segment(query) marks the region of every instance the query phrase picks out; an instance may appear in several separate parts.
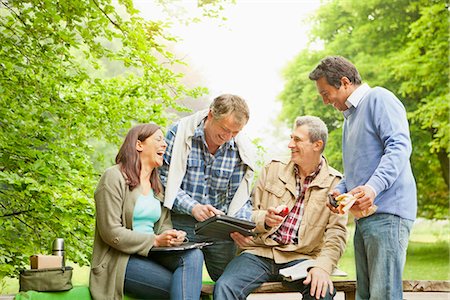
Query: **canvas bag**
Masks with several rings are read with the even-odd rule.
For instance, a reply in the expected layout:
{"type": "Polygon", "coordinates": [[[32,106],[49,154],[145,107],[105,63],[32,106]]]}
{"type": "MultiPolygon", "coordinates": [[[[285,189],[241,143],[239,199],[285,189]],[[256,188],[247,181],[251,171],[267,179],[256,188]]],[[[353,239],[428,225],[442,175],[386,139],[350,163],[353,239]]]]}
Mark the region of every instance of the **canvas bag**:
{"type": "Polygon", "coordinates": [[[72,289],[72,272],[73,268],[69,266],[59,268],[37,269],[25,269],[20,271],[19,279],[20,291],[27,291],[31,290],[38,291],[66,291],[72,289]]]}

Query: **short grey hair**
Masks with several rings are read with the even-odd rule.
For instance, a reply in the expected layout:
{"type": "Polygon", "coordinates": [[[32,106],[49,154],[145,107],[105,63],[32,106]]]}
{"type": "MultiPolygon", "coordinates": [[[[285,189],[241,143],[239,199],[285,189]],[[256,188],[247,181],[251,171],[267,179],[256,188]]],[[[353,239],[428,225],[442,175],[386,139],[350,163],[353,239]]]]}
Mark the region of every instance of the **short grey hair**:
{"type": "Polygon", "coordinates": [[[323,140],[323,146],[320,152],[324,151],[328,136],[328,130],[327,125],[318,117],[314,116],[310,116],[300,116],[296,118],[294,125],[294,129],[304,125],[308,126],[309,138],[312,143],[319,140],[323,140]]]}
{"type": "Polygon", "coordinates": [[[213,118],[217,120],[232,114],[237,122],[244,125],[248,122],[249,116],[249,109],[247,104],[245,100],[239,96],[230,94],[224,94],[219,96],[214,99],[210,106],[210,110],[212,114],[213,118]]]}

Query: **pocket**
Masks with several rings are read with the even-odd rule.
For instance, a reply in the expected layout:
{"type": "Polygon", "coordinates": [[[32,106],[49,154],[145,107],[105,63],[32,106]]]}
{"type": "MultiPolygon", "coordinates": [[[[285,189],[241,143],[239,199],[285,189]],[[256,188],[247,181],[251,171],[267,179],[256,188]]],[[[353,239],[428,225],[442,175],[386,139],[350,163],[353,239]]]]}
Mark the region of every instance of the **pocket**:
{"type": "Polygon", "coordinates": [[[304,253],[305,254],[311,254],[320,251],[320,247],[319,246],[323,243],[325,227],[323,226],[312,226],[308,225],[304,227],[304,230],[299,233],[300,238],[299,241],[299,246],[304,253]]]}
{"type": "Polygon", "coordinates": [[[268,193],[272,194],[276,197],[278,198],[282,198],[283,195],[287,190],[284,185],[279,185],[271,182],[267,182],[269,183],[265,185],[264,188],[268,193]]]}
{"type": "Polygon", "coordinates": [[[400,246],[403,251],[406,251],[408,244],[410,233],[410,232],[413,222],[409,220],[404,219],[400,219],[399,234],[399,242],[400,246]]]}
{"type": "Polygon", "coordinates": [[[322,242],[326,228],[329,218],[329,212],[323,210],[320,203],[312,202],[310,201],[304,209],[305,213],[302,218],[302,222],[300,226],[299,233],[300,239],[305,246],[308,251],[311,251],[320,245],[322,242]]]}
{"type": "Polygon", "coordinates": [[[311,255],[319,251],[324,239],[325,232],[328,221],[328,214],[323,213],[320,209],[318,205],[310,202],[307,207],[304,208],[305,214],[303,215],[299,230],[299,245],[304,252],[311,255]]]}
{"type": "Polygon", "coordinates": [[[195,167],[193,168],[201,167],[202,163],[201,159],[199,157],[195,156],[189,156],[187,160],[187,166],[190,167],[195,167]]]}
{"type": "Polygon", "coordinates": [[[314,227],[325,227],[328,223],[329,219],[329,215],[330,213],[325,205],[325,203],[312,202],[310,201],[304,209],[306,213],[305,212],[304,217],[306,217],[306,220],[308,225],[314,227]]]}
{"type": "Polygon", "coordinates": [[[27,291],[32,290],[45,292],[62,291],[66,291],[72,289],[72,267],[66,266],[68,267],[45,269],[39,269],[21,270],[19,277],[19,291],[27,291]]]}
{"type": "Polygon", "coordinates": [[[112,257],[111,248],[109,248],[102,259],[99,264],[93,267],[92,266],[92,271],[95,275],[99,275],[100,274],[108,268],[108,264],[112,257]]]}
{"type": "Polygon", "coordinates": [[[188,158],[187,163],[187,170],[186,175],[188,180],[186,181],[191,182],[196,182],[201,181],[203,180],[204,172],[204,163],[196,156],[192,156],[188,158]]]}
{"type": "Polygon", "coordinates": [[[306,192],[305,198],[306,204],[305,210],[308,215],[308,225],[315,226],[324,227],[328,224],[329,218],[331,213],[326,204],[328,200],[328,188],[323,188],[316,186],[311,186],[306,192]]]}
{"type": "Polygon", "coordinates": [[[233,173],[232,170],[222,169],[212,169],[211,171],[212,179],[211,177],[212,183],[212,187],[219,191],[223,192],[227,190],[229,185],[230,180],[233,173]]]}

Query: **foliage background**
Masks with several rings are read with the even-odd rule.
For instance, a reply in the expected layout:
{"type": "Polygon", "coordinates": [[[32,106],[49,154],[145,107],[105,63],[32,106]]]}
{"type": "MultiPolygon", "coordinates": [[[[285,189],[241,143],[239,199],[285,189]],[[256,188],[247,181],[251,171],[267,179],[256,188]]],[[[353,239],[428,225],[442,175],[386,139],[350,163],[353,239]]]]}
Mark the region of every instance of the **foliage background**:
{"type": "Polygon", "coordinates": [[[308,80],[308,75],[323,57],[330,55],[341,55],[353,62],[361,73],[363,80],[374,86],[382,86],[391,90],[401,99],[408,113],[413,149],[411,160],[418,188],[419,216],[430,218],[448,218],[450,133],[449,112],[450,105],[449,78],[449,11],[448,2],[441,0],[399,0],[393,1],[371,0],[366,1],[350,0],[333,0],[326,2],[308,22],[313,24],[310,39],[311,45],[322,45],[319,50],[304,50],[285,68],[284,76],[287,82],[280,98],[282,105],[281,119],[290,125],[296,116],[308,114],[320,116],[328,125],[330,132],[329,142],[325,153],[332,165],[342,170],[341,151],[342,115],[333,108],[323,105],[318,95],[313,81],[308,80]]]}
{"type": "MultiPolygon", "coordinates": [[[[189,89],[180,83],[181,74],[174,73],[170,67],[179,63],[165,47],[165,42],[175,40],[164,31],[167,25],[161,22],[146,21],[139,17],[131,1],[91,0],[68,1],[60,0],[32,0],[10,1],[2,0],[0,4],[0,254],[0,280],[4,275],[17,276],[19,268],[28,266],[28,256],[35,253],[49,253],[52,240],[57,237],[65,238],[69,259],[82,265],[89,263],[92,244],[95,215],[92,195],[100,175],[112,162],[104,160],[105,153],[114,152],[131,125],[138,122],[153,122],[165,126],[169,115],[167,109],[182,109],[175,101],[186,97],[197,98],[207,90],[200,88],[189,89]]],[[[205,4],[200,1],[198,6],[208,13],[217,9],[214,2],[205,4]]]]}
{"type": "MultiPolygon", "coordinates": [[[[5,276],[17,276],[17,269],[28,266],[28,256],[35,253],[48,253],[54,237],[62,237],[66,240],[68,259],[81,265],[88,265],[91,251],[94,223],[93,191],[104,168],[112,163],[104,158],[113,156],[125,132],[136,122],[154,122],[164,126],[173,109],[181,109],[179,100],[199,97],[207,92],[201,87],[189,88],[180,83],[183,75],[173,71],[180,63],[164,44],[177,40],[166,33],[167,24],[159,21],[146,21],[138,16],[131,0],[81,0],[75,1],[51,0],[0,0],[0,229],[0,279],[5,276]]],[[[303,50],[285,69],[286,86],[280,97],[283,107],[280,118],[290,126],[296,115],[313,114],[324,118],[330,129],[330,141],[326,154],[333,165],[342,170],[340,147],[342,118],[340,114],[320,103],[313,83],[308,80],[308,74],[323,56],[334,54],[346,56],[356,64],[365,80],[372,85],[383,85],[399,95],[409,113],[414,150],[412,160],[419,190],[419,214],[429,218],[443,218],[448,216],[449,100],[448,5],[442,0],[408,0],[382,1],[324,0],[323,5],[309,21],[314,25],[311,35],[311,45],[323,45],[323,50],[303,50]]],[[[200,16],[220,18],[223,1],[198,1],[200,16]]],[[[168,9],[171,1],[159,1],[168,9]]]]}

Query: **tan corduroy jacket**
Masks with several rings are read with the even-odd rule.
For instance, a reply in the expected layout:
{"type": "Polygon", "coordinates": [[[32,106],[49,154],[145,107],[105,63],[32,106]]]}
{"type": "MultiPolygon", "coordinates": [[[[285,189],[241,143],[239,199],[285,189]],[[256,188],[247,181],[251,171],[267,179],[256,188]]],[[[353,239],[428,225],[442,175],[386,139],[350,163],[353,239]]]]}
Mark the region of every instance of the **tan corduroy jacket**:
{"type": "Polygon", "coordinates": [[[339,172],[329,166],[324,158],[324,163],[319,173],[311,183],[305,195],[304,214],[298,232],[299,244],[280,245],[269,236],[279,228],[266,228],[265,223],[266,208],[286,204],[291,210],[295,203],[296,185],[293,162],[272,161],[264,168],[253,193],[253,209],[252,220],[257,224],[256,229],[257,234],[252,245],[246,247],[243,251],[272,259],[277,263],[284,263],[299,259],[317,259],[316,266],[322,268],[330,274],[334,268],[345,249],[347,233],[346,227],[347,215],[334,214],[326,207],[327,195],[340,180],[342,176],[339,172]]]}
{"type": "MultiPolygon", "coordinates": [[[[99,183],[95,192],[96,214],[96,226],[90,276],[90,291],[93,299],[122,299],[125,273],[130,254],[146,256],[153,245],[155,235],[132,231],[132,223],[133,213],[136,201],[142,190],[138,187],[130,191],[125,179],[120,170],[118,164],[105,171],[99,183]]],[[[155,225],[155,233],[159,233],[172,228],[169,211],[162,206],[162,212],[160,220],[155,225]]],[[[162,195],[157,195],[158,199],[162,202],[162,195]]]]}

